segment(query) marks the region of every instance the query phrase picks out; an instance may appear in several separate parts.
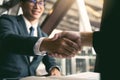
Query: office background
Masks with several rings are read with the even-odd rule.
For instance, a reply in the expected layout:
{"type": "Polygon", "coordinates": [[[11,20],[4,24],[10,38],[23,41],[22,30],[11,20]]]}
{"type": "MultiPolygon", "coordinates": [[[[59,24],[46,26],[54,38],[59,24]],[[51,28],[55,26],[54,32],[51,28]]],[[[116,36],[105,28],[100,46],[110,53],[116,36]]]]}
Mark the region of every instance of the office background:
{"type": "MultiPolygon", "coordinates": [[[[39,23],[40,23],[42,27],[41,28],[47,33],[51,36],[55,33],[61,31],[69,30],[76,31],[95,31],[99,30],[100,26],[101,17],[102,11],[103,0],[48,0],[45,5],[45,11],[39,23]],[[54,20],[52,19],[56,20],[51,23],[51,20],[54,20]],[[49,26],[46,24],[50,24],[49,26]]],[[[75,57],[68,59],[62,59],[56,58],[57,63],[61,66],[62,72],[62,73],[66,75],[83,72],[90,71],[94,71],[95,60],[96,58],[96,54],[93,48],[94,47],[84,47],[75,57]]],[[[18,15],[22,13],[18,3],[19,3],[19,0],[0,0],[0,15],[4,14],[17,15],[18,15]]],[[[44,66],[41,62],[41,74],[44,74],[44,66]]]]}

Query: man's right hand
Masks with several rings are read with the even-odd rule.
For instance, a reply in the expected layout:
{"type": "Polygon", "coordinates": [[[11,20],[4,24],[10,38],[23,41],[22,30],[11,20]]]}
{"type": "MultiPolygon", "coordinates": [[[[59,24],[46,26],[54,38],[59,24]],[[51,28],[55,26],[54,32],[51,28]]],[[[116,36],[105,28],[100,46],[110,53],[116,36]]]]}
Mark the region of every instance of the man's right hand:
{"type": "Polygon", "coordinates": [[[66,58],[69,57],[67,58],[71,57],[76,56],[74,55],[78,54],[79,48],[79,46],[74,42],[66,38],[60,38],[56,39],[52,38],[46,38],[42,41],[40,51],[47,51],[48,53],[48,55],[50,55],[54,57],[62,58],[66,58]]]}

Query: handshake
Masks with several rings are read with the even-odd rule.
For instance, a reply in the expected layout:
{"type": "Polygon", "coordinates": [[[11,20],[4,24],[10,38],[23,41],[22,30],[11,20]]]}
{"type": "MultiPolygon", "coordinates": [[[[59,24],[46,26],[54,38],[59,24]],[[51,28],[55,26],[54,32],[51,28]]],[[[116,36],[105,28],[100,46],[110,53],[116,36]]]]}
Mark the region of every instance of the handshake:
{"type": "Polygon", "coordinates": [[[49,53],[47,54],[54,57],[63,58],[69,58],[75,56],[75,55],[79,53],[77,52],[81,50],[83,45],[89,46],[90,44],[91,46],[92,38],[92,33],[90,32],[86,33],[82,33],[71,31],[65,31],[63,32],[57,33],[53,36],[55,37],[50,38],[46,38],[42,41],[40,49],[40,51],[46,51],[49,53]],[[85,40],[88,39],[90,40],[85,40]],[[87,41],[89,42],[86,42],[87,41]]]}

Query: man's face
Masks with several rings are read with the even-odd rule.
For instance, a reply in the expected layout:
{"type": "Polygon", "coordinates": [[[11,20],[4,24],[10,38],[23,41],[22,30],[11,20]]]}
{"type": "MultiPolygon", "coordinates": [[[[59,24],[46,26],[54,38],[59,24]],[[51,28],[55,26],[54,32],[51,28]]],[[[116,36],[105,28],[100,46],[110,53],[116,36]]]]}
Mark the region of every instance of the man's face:
{"type": "Polygon", "coordinates": [[[25,0],[25,2],[21,2],[21,6],[23,11],[23,15],[29,20],[34,20],[39,19],[44,11],[44,0],[25,0]]]}

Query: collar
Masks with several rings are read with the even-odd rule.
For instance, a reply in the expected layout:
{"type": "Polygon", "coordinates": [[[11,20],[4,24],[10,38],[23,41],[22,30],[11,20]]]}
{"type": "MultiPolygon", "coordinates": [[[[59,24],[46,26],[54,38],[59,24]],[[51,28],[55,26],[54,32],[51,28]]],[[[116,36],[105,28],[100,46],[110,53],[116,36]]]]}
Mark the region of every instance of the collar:
{"type": "Polygon", "coordinates": [[[36,24],[31,24],[23,15],[23,18],[25,22],[26,26],[28,29],[32,26],[36,29],[38,25],[38,22],[34,23],[36,24]]]}
{"type": "Polygon", "coordinates": [[[37,36],[37,32],[38,22],[37,22],[34,24],[32,24],[22,15],[26,25],[28,33],[31,31],[29,29],[31,26],[34,27],[35,31],[34,30],[35,34],[34,32],[35,36],[37,36]]]}

